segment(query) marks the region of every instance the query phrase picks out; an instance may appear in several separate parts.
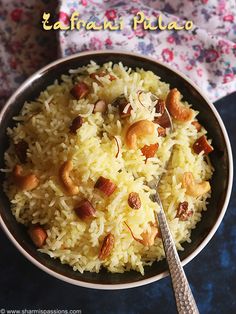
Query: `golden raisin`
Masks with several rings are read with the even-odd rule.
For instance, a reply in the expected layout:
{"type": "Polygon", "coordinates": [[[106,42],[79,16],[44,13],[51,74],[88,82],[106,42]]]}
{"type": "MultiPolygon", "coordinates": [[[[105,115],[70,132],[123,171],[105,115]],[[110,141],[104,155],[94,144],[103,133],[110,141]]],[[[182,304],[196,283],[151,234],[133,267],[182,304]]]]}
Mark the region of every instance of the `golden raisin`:
{"type": "Polygon", "coordinates": [[[76,134],[76,131],[82,126],[83,122],[83,118],[80,116],[76,116],[78,117],[74,118],[70,126],[70,133],[75,134],[76,134]]]}
{"type": "Polygon", "coordinates": [[[180,202],[177,209],[176,217],[180,219],[182,221],[186,221],[191,215],[192,217],[193,211],[188,209],[188,202],[186,201],[182,202],[180,202]]]}
{"type": "Polygon", "coordinates": [[[104,238],[100,251],[99,256],[100,261],[101,260],[105,260],[110,254],[114,246],[115,240],[114,236],[110,233],[104,238]]]}
{"type": "Polygon", "coordinates": [[[134,192],[131,192],[128,197],[128,205],[133,209],[139,209],[141,206],[141,201],[138,193],[134,192]]]}

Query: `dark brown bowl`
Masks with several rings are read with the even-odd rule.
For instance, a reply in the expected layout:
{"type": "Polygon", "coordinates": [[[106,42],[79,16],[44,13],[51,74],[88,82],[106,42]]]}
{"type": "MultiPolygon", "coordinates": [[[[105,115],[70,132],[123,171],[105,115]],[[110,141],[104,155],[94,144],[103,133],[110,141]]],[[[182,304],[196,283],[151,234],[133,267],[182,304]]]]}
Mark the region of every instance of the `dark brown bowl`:
{"type": "MultiPolygon", "coordinates": [[[[225,213],[229,200],[232,186],[233,170],[232,154],[229,139],[223,123],[215,108],[192,82],[183,75],[167,66],[152,59],[131,53],[110,51],[92,52],[83,53],[55,61],[34,74],[16,91],[6,104],[0,114],[0,143],[1,147],[0,162],[0,168],[4,168],[4,158],[3,154],[9,145],[6,133],[6,127],[14,125],[12,117],[18,114],[25,102],[35,99],[39,94],[43,90],[56,79],[60,78],[61,74],[67,74],[68,70],[85,65],[92,60],[100,64],[110,61],[116,63],[121,61],[125,65],[133,68],[140,67],[154,72],[164,81],[169,83],[171,87],[175,87],[179,89],[184,98],[192,104],[194,109],[199,111],[198,120],[207,128],[209,138],[213,138],[214,151],[211,155],[211,160],[215,169],[211,182],[212,190],[212,196],[209,202],[207,211],[203,213],[202,219],[192,233],[192,242],[183,244],[185,250],[179,253],[183,266],[192,259],[204,248],[216,231],[225,213]]],[[[17,223],[11,212],[9,201],[1,188],[0,195],[0,222],[5,232],[17,248],[32,262],[46,272],[58,278],[73,284],[91,288],[104,289],[118,289],[134,287],[153,282],[162,278],[168,274],[166,261],[156,262],[150,267],[146,267],[144,276],[134,271],[127,272],[123,274],[113,274],[102,270],[99,274],[86,272],[82,274],[78,272],[74,272],[71,267],[61,264],[59,260],[52,259],[48,256],[37,251],[29,239],[25,229],[21,224],[17,223]]],[[[4,179],[3,173],[1,174],[1,183],[4,179]]]]}

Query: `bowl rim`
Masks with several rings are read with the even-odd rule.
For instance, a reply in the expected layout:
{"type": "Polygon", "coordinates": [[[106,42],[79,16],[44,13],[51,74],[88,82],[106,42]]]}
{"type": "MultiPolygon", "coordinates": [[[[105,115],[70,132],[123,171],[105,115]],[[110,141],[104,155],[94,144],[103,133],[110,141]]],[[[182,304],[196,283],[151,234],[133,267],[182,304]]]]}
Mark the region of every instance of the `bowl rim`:
{"type": "MultiPolygon", "coordinates": [[[[154,62],[178,74],[182,78],[194,87],[207,103],[215,116],[221,129],[226,145],[229,163],[227,189],[225,200],[217,220],[212,228],[204,240],[200,244],[191,254],[181,261],[182,266],[183,266],[190,262],[193,258],[197,256],[210,241],[217,230],[224,216],[228,206],[232,189],[233,181],[233,159],[230,141],[224,124],[218,112],[215,107],[208,98],[193,81],[184,74],[168,65],[149,56],[122,50],[100,50],[98,51],[89,51],[77,53],[69,56],[60,58],[48,64],[33,74],[25,81],[21,84],[4,105],[0,113],[0,122],[1,122],[5,112],[10,104],[12,103],[18,94],[25,90],[34,80],[43,76],[44,72],[49,70],[53,67],[66,61],[84,56],[88,56],[91,55],[91,60],[93,59],[93,55],[106,54],[118,54],[142,58],[148,61],[154,62]]],[[[36,266],[50,275],[56,278],[71,284],[87,288],[106,290],[117,290],[137,287],[152,283],[161,279],[169,275],[169,271],[165,271],[160,274],[148,278],[133,282],[118,284],[120,283],[108,284],[101,284],[85,282],[67,277],[53,270],[42,264],[28,253],[18,242],[10,232],[7,227],[0,214],[0,225],[7,236],[19,251],[31,262],[36,266]]]]}

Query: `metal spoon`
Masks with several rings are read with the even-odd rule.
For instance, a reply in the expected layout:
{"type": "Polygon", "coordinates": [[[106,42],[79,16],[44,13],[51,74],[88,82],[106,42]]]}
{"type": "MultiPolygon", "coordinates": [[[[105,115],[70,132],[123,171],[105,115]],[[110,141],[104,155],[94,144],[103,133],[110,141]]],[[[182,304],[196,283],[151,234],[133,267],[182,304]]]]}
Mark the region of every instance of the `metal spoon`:
{"type": "MultiPolygon", "coordinates": [[[[152,201],[158,203],[160,210],[159,212],[155,212],[157,220],[158,220],[161,233],[162,240],[172,282],[175,298],[178,313],[183,314],[198,314],[199,312],[194,298],[183,268],[181,264],[179,256],[167,222],[166,216],[163,208],[161,200],[158,193],[158,187],[161,177],[159,178],[154,178],[150,183],[149,181],[148,186],[156,191],[151,197],[152,201]]],[[[165,107],[165,114],[168,119],[169,117],[170,127],[170,132],[172,133],[174,129],[173,128],[172,120],[167,109],[165,107]]],[[[172,150],[169,159],[166,163],[165,168],[166,169],[172,154],[172,150]]]]}
{"type": "MultiPolygon", "coordinates": [[[[198,314],[199,312],[193,296],[187,279],[179,258],[171,233],[169,229],[166,217],[163,208],[161,200],[158,193],[158,186],[162,176],[158,178],[152,178],[154,179],[146,184],[151,188],[155,190],[155,193],[150,196],[152,201],[158,203],[160,210],[159,212],[155,212],[157,220],[158,220],[162,238],[162,240],[169,269],[172,281],[172,284],[175,296],[176,303],[177,309],[180,314],[198,314]]],[[[173,133],[174,129],[171,117],[168,111],[165,106],[165,110],[162,116],[163,127],[170,126],[170,133],[173,133]]],[[[113,101],[113,104],[120,100],[122,100],[126,97],[122,94],[113,101]]],[[[169,161],[173,152],[171,150],[170,155],[168,160],[165,165],[164,169],[167,169],[169,161]]],[[[158,101],[158,97],[152,93],[151,97],[153,101],[158,101]]],[[[141,92],[146,93],[145,90],[141,92]]]]}

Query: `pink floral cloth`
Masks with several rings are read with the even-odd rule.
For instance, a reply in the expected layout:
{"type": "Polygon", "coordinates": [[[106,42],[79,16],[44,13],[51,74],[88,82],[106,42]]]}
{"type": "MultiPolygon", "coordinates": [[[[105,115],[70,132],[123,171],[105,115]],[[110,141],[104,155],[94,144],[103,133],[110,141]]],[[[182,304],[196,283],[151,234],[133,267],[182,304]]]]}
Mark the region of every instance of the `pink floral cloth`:
{"type": "Polygon", "coordinates": [[[4,104],[7,99],[18,86],[32,74],[43,66],[57,58],[57,45],[56,34],[52,32],[47,32],[43,31],[41,22],[43,11],[53,12],[57,9],[58,1],[32,0],[0,0],[0,79],[0,106],[4,104]]]}
{"type": "Polygon", "coordinates": [[[159,1],[151,0],[131,0],[127,1],[117,0],[63,0],[59,1],[41,0],[0,0],[0,34],[1,38],[0,53],[0,103],[4,103],[10,95],[25,79],[39,68],[60,56],[66,56],[78,52],[87,50],[116,49],[136,52],[142,54],[151,56],[168,64],[184,73],[199,85],[213,101],[236,90],[236,0],[174,0],[170,1],[164,0],[159,1]],[[65,25],[69,24],[69,19],[73,11],[78,11],[82,20],[100,22],[106,18],[113,21],[123,16],[125,26],[123,30],[115,31],[104,30],[98,31],[87,31],[83,29],[79,31],[62,31],[58,34],[54,31],[43,31],[41,21],[43,12],[51,12],[54,17],[59,18],[65,25]],[[194,24],[192,31],[144,31],[140,26],[135,32],[131,26],[132,17],[139,11],[143,11],[145,15],[154,19],[161,13],[164,25],[173,20],[181,21],[192,20],[194,24]]]}
{"type": "Polygon", "coordinates": [[[70,32],[65,31],[60,33],[60,51],[63,56],[86,50],[115,49],[121,49],[151,56],[170,65],[184,73],[194,81],[209,97],[213,101],[236,90],[236,0],[230,0],[167,0],[158,1],[154,0],[131,0],[127,1],[117,0],[106,1],[96,0],[92,1],[84,0],[80,1],[62,0],[59,13],[60,19],[65,25],[69,22],[69,18],[73,11],[78,11],[82,19],[86,21],[101,21],[105,19],[115,20],[122,16],[124,20],[125,29],[117,31],[102,30],[96,31],[75,30],[70,32]],[[140,11],[144,12],[146,16],[154,19],[161,14],[165,25],[172,21],[178,21],[193,20],[194,26],[191,31],[183,30],[179,31],[146,31],[140,26],[135,32],[130,25],[134,15],[140,11]]]}

